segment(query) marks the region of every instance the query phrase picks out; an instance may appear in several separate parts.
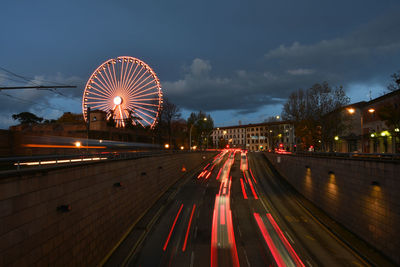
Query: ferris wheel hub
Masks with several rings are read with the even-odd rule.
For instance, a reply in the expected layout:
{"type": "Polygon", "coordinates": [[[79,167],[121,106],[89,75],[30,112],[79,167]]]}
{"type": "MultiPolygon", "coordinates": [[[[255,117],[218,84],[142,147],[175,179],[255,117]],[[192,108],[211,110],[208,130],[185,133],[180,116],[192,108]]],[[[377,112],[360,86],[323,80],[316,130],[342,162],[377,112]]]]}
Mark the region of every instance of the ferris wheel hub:
{"type": "Polygon", "coordinates": [[[113,101],[115,105],[120,105],[122,102],[122,98],[120,96],[116,96],[113,101]]]}

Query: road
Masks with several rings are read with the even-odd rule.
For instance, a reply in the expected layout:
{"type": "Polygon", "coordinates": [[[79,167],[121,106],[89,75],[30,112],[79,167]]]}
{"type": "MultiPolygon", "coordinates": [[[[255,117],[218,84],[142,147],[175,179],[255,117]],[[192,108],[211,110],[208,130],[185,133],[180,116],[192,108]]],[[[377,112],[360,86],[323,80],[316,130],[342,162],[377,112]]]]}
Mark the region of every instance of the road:
{"type": "Polygon", "coordinates": [[[125,262],[130,266],[363,266],[367,265],[363,260],[324,227],[302,206],[291,189],[272,172],[263,153],[244,153],[240,151],[226,150],[219,155],[181,186],[174,198],[159,215],[145,238],[125,262]]]}

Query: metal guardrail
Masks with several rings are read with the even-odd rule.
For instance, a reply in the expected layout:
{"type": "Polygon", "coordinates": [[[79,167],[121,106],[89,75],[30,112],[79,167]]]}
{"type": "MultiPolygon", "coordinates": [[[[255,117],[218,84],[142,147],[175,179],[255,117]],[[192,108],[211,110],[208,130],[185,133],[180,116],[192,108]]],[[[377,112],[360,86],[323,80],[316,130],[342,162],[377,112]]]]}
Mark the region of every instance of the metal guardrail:
{"type": "Polygon", "coordinates": [[[296,152],[291,154],[294,155],[312,157],[324,157],[337,158],[358,159],[372,160],[379,161],[400,161],[400,154],[396,153],[397,154],[391,153],[359,153],[355,152],[351,153],[335,152],[296,152]]]}

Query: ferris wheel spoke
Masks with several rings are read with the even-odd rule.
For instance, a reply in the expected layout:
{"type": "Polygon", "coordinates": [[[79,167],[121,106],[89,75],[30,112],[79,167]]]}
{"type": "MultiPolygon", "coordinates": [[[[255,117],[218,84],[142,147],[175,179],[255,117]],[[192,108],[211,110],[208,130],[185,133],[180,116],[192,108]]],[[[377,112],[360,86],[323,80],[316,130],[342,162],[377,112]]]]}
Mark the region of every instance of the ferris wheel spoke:
{"type": "Polygon", "coordinates": [[[94,97],[90,96],[87,96],[84,98],[88,99],[92,99],[97,100],[108,101],[103,98],[94,97]]]}
{"type": "Polygon", "coordinates": [[[143,107],[139,106],[140,105],[130,104],[129,107],[133,108],[131,109],[139,108],[145,110],[149,112],[151,112],[155,114],[157,114],[157,112],[153,110],[143,107]]]}
{"type": "Polygon", "coordinates": [[[159,106],[155,104],[151,104],[137,101],[131,101],[136,104],[141,105],[152,106],[157,107],[159,106]]]}
{"type": "Polygon", "coordinates": [[[120,118],[120,122],[121,121],[123,127],[125,127],[124,119],[124,115],[123,117],[121,107],[119,104],[118,106],[120,118]]]}
{"type": "Polygon", "coordinates": [[[111,91],[109,86],[104,84],[102,80],[97,77],[96,79],[101,83],[102,87],[107,92],[111,95],[111,91]]]}
{"type": "MultiPolygon", "coordinates": [[[[152,83],[154,83],[154,80],[150,80],[150,81],[146,83],[146,84],[139,87],[137,87],[141,84],[139,84],[134,88],[131,90],[132,94],[139,92],[141,92],[143,88],[145,88],[152,83]]],[[[141,82],[142,83],[147,79],[150,77],[151,77],[153,76],[148,76],[146,79],[141,82]]]]}
{"type": "MultiPolygon", "coordinates": [[[[88,89],[92,89],[94,90],[101,94],[105,99],[108,99],[110,96],[104,92],[97,88],[91,85],[90,84],[90,88],[88,89]]],[[[89,92],[91,93],[94,91],[89,92]]]]}
{"type": "Polygon", "coordinates": [[[128,59],[129,70],[128,69],[127,67],[123,77],[122,83],[122,87],[125,88],[125,86],[127,78],[129,75],[131,71],[134,64],[129,64],[130,63],[132,63],[131,60],[128,59]]]}
{"type": "Polygon", "coordinates": [[[158,95],[158,92],[150,92],[150,93],[138,95],[131,98],[134,99],[139,100],[143,97],[149,96],[152,95],[158,95]]]}
{"type": "Polygon", "coordinates": [[[121,68],[119,72],[120,75],[118,76],[120,76],[119,79],[116,77],[117,79],[117,83],[118,87],[120,87],[122,80],[122,76],[124,69],[124,61],[123,59],[119,59],[121,60],[121,68]]]}
{"type": "MultiPolygon", "coordinates": [[[[130,92],[133,93],[138,90],[138,87],[151,77],[152,77],[151,75],[147,75],[146,77],[140,80],[140,82],[130,88],[130,92]]],[[[152,80],[149,82],[153,82],[155,80],[152,80]]],[[[146,72],[143,74],[147,74],[147,69],[146,72]]]]}
{"type": "Polygon", "coordinates": [[[140,98],[134,98],[133,102],[134,101],[153,101],[157,99],[154,98],[146,98],[148,99],[140,98]]]}
{"type": "Polygon", "coordinates": [[[135,84],[131,86],[128,90],[130,93],[133,93],[135,89],[148,79],[148,78],[153,76],[149,75],[143,79],[142,79],[144,75],[149,71],[147,70],[145,70],[145,71],[141,76],[135,83],[135,84]]]}
{"type": "Polygon", "coordinates": [[[112,95],[115,90],[115,84],[114,84],[112,79],[111,76],[111,69],[109,67],[109,63],[107,63],[105,69],[104,73],[106,77],[108,84],[110,84],[110,90],[112,95]]]}
{"type": "MultiPolygon", "coordinates": [[[[155,85],[151,87],[150,87],[135,93],[136,94],[132,94],[132,97],[139,96],[137,95],[142,95],[143,93],[156,88],[159,86],[155,85]]],[[[159,92],[157,91],[155,92],[151,93],[153,94],[158,94],[159,92]]]]}
{"type": "Polygon", "coordinates": [[[125,89],[129,87],[128,86],[131,82],[133,77],[136,72],[136,71],[138,68],[139,64],[135,64],[137,63],[133,64],[135,65],[135,67],[133,71],[134,72],[129,73],[129,74],[125,83],[124,86],[125,89]]]}
{"type": "Polygon", "coordinates": [[[136,111],[140,112],[145,116],[152,120],[154,119],[154,117],[150,115],[143,111],[139,108],[140,109],[136,109],[136,111]]]}
{"type": "Polygon", "coordinates": [[[132,79],[131,80],[127,86],[126,85],[126,89],[129,93],[129,88],[133,87],[138,81],[141,78],[137,79],[138,76],[142,71],[144,67],[142,64],[140,70],[136,73],[135,77],[132,79]]]}
{"type": "MultiPolygon", "coordinates": [[[[134,80],[136,81],[127,88],[129,93],[130,91],[131,93],[131,89],[135,87],[137,84],[137,83],[141,81],[142,77],[146,74],[147,70],[148,69],[144,68],[144,71],[139,78],[136,79],[137,75],[134,80]]],[[[142,72],[143,68],[143,66],[141,70],[142,72]]],[[[140,73],[139,71],[138,75],[140,73]]]]}
{"type": "Polygon", "coordinates": [[[115,63],[112,63],[113,75],[114,80],[116,85],[116,89],[118,87],[117,76],[116,78],[115,64],[117,63],[113,62],[115,63]]]}
{"type": "Polygon", "coordinates": [[[91,106],[91,110],[92,109],[103,107],[106,108],[110,106],[107,104],[103,104],[99,105],[91,106]]]}
{"type": "MultiPolygon", "coordinates": [[[[138,118],[137,121],[144,129],[145,127],[145,126],[138,118]]],[[[142,117],[137,114],[136,115],[140,118],[142,117]]]]}
{"type": "Polygon", "coordinates": [[[101,68],[104,71],[99,71],[99,73],[103,80],[106,84],[110,92],[111,92],[111,91],[113,87],[111,83],[110,84],[110,79],[108,78],[107,71],[106,72],[107,67],[105,65],[107,64],[103,64],[101,68]],[[103,72],[106,77],[106,79],[103,75],[103,72]]]}
{"type": "Polygon", "coordinates": [[[113,76],[110,66],[110,64],[113,65],[112,61],[111,63],[110,61],[107,65],[107,68],[109,76],[108,76],[110,80],[113,85],[113,89],[112,92],[114,93],[116,89],[115,79],[114,81],[113,76]]]}
{"type": "MultiPolygon", "coordinates": [[[[103,71],[102,73],[100,70],[98,74],[100,75],[101,79],[97,75],[97,78],[99,81],[107,91],[111,94],[112,94],[112,89],[113,87],[109,80],[107,76],[107,72],[105,70],[104,72],[105,76],[106,74],[106,79],[103,75],[103,71]]],[[[105,69],[105,67],[103,68],[105,69]]]]}
{"type": "Polygon", "coordinates": [[[96,93],[97,92],[92,91],[91,92],[87,92],[87,95],[96,95],[103,98],[104,99],[105,98],[104,95],[96,93]]]}
{"type": "MultiPolygon", "coordinates": [[[[135,114],[138,116],[143,120],[150,125],[152,124],[144,118],[144,117],[137,113],[135,114]]],[[[141,110],[135,110],[138,112],[144,113],[140,111],[141,110]]]]}
{"type": "Polygon", "coordinates": [[[97,91],[105,93],[108,97],[111,97],[111,94],[103,87],[94,81],[93,80],[93,84],[97,85],[99,88],[95,88],[97,89],[97,91]]]}

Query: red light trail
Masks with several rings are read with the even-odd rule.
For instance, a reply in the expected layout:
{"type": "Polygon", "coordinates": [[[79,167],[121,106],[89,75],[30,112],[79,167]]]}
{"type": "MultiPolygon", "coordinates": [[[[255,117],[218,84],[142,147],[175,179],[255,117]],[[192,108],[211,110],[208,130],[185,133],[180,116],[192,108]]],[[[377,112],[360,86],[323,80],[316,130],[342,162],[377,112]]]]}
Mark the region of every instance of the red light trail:
{"type": "Polygon", "coordinates": [[[254,213],[254,216],[260,230],[271,252],[274,259],[278,266],[278,267],[282,267],[286,266],[283,261],[283,260],[271,238],[259,214],[258,213],[254,213]]]}
{"type": "Polygon", "coordinates": [[[169,234],[163,248],[164,252],[166,250],[168,243],[170,239],[175,226],[179,216],[182,210],[183,206],[183,204],[181,204],[180,208],[176,216],[172,226],[170,230],[169,234]]]}
{"type": "Polygon", "coordinates": [[[182,249],[183,253],[186,249],[187,241],[191,225],[192,220],[196,206],[194,203],[192,210],[189,221],[188,226],[185,237],[184,243],[182,249]]]}

